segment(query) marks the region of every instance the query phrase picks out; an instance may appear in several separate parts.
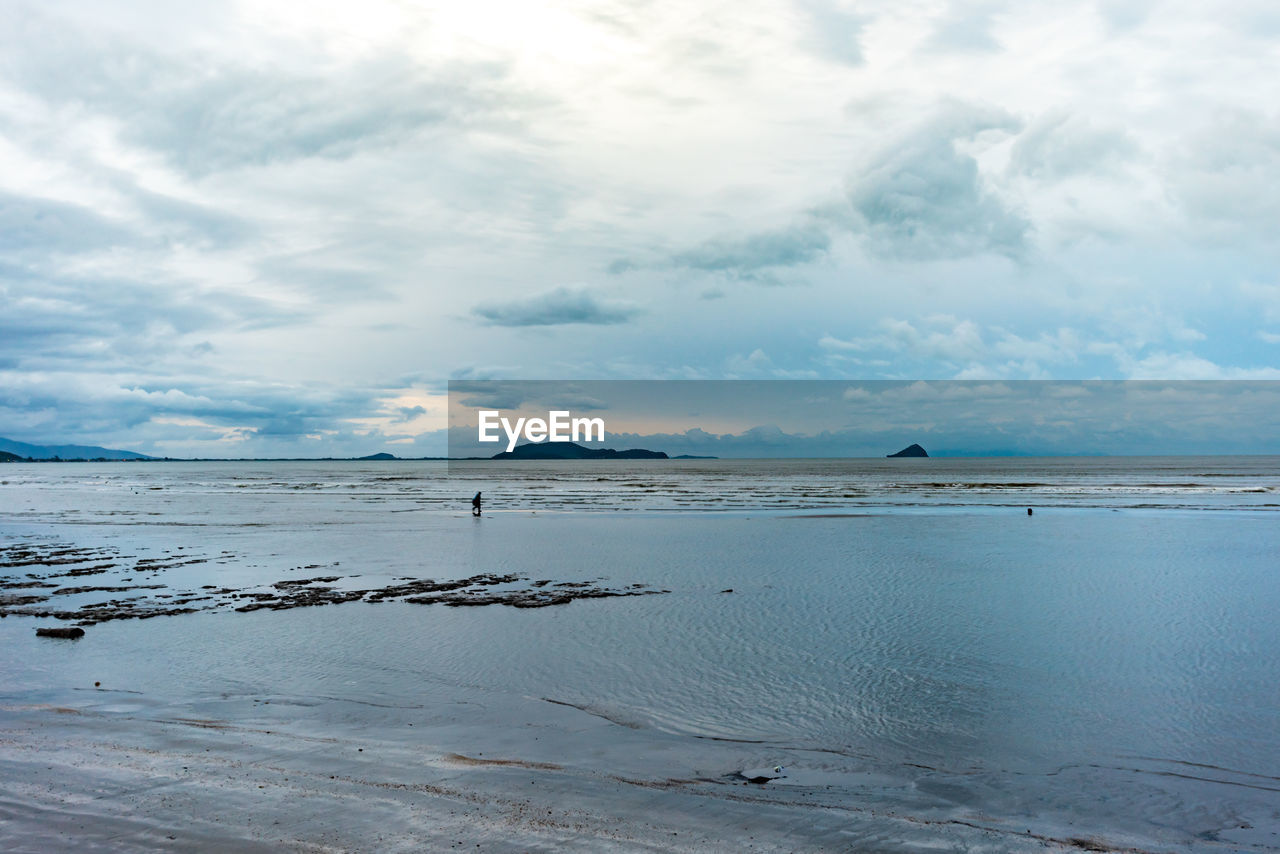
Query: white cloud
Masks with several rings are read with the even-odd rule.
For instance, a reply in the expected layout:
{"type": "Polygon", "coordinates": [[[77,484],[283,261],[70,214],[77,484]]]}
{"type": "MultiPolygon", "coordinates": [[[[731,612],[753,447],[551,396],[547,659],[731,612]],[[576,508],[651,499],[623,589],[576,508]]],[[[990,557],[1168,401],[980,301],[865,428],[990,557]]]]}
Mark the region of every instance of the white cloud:
{"type": "Polygon", "coordinates": [[[1177,353],[1157,352],[1131,363],[1128,373],[1130,379],[1226,380],[1280,380],[1280,368],[1262,367],[1236,367],[1224,366],[1190,353],[1177,353]]]}
{"type": "Polygon", "coordinates": [[[878,322],[878,332],[870,336],[843,340],[828,335],[820,339],[819,346],[828,351],[861,351],[886,350],[905,354],[914,359],[938,359],[950,362],[961,362],[982,357],[988,351],[978,326],[971,321],[943,315],[936,315],[924,319],[921,328],[907,320],[886,318],[878,322]]]}
{"type": "Polygon", "coordinates": [[[877,255],[906,260],[928,260],[992,252],[1016,257],[1022,253],[1030,223],[1000,197],[985,179],[974,156],[960,151],[956,144],[988,131],[1012,132],[1018,128],[1017,119],[1004,111],[949,103],[932,119],[889,142],[856,169],[848,181],[848,198],[857,219],[855,228],[866,231],[869,249],[877,255]]]}
{"type": "Polygon", "coordinates": [[[1171,194],[1197,227],[1214,232],[1227,229],[1227,236],[1238,231],[1273,234],[1275,222],[1280,221],[1280,200],[1271,188],[1280,183],[1280,118],[1254,110],[1219,108],[1188,137],[1169,165],[1171,194]]]}
{"type": "Polygon", "coordinates": [[[369,442],[420,428],[413,404],[383,409],[408,376],[514,375],[533,370],[527,342],[538,338],[537,370],[584,376],[1087,376],[1255,374],[1274,362],[1276,185],[1280,183],[1280,78],[1272,74],[1276,13],[1263,0],[1229,0],[1212,8],[1087,1],[1035,6],[967,0],[930,3],[746,0],[715,20],[697,4],[434,3],[267,0],[245,4],[41,2],[10,2],[0,47],[0,426],[21,439],[167,443],[251,436],[255,447],[354,447],[367,418],[369,442]],[[531,282],[608,282],[608,287],[547,290],[531,282]],[[72,389],[115,389],[76,400],[72,389]]]}
{"type": "Polygon", "coordinates": [[[1120,128],[1102,126],[1085,116],[1058,112],[1042,116],[1019,135],[1011,151],[1010,169],[1034,178],[1056,180],[1084,174],[1115,173],[1139,152],[1136,143],[1120,128]]]}

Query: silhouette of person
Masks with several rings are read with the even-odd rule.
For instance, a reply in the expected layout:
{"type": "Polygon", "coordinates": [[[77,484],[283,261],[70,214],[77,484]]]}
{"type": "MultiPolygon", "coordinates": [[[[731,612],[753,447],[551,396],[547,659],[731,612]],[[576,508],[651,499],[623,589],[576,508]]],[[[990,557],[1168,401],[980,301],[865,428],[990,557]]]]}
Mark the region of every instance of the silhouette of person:
{"type": "Polygon", "coordinates": [[[472,499],[472,512],[474,516],[481,516],[481,492],[478,491],[472,499]]]}

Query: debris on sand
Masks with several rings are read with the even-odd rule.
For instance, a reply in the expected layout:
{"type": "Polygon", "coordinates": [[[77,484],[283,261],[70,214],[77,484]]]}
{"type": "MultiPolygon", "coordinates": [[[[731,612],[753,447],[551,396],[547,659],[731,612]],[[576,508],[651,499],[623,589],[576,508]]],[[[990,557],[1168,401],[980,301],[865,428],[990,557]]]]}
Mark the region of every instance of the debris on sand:
{"type": "Polygon", "coordinates": [[[38,627],[36,631],[37,636],[70,639],[82,638],[85,634],[84,629],[77,627],[38,627]]]}
{"type": "MultiPolygon", "coordinates": [[[[110,549],[81,549],[60,544],[45,545],[23,544],[0,548],[0,567],[57,568],[57,573],[0,576],[0,616],[24,616],[64,620],[84,626],[120,619],[146,619],[204,611],[231,610],[244,613],[262,610],[284,610],[359,601],[372,604],[390,601],[463,607],[501,605],[524,609],[564,605],[576,600],[653,595],[670,592],[635,583],[617,589],[603,585],[604,579],[577,581],[530,580],[527,575],[488,573],[457,579],[400,578],[382,587],[355,588],[359,575],[331,575],[278,581],[236,589],[205,584],[189,591],[167,584],[98,584],[61,587],[44,579],[72,577],[105,572],[104,566],[121,566],[119,573],[156,572],[208,562],[208,558],[189,554],[182,558],[140,558],[110,549]],[[64,600],[82,596],[128,592],[136,595],[81,603],[73,601],[59,608],[51,608],[51,596],[64,600]],[[103,558],[113,558],[115,563],[101,564],[103,558]]],[[[224,563],[229,552],[215,558],[224,563]]]]}

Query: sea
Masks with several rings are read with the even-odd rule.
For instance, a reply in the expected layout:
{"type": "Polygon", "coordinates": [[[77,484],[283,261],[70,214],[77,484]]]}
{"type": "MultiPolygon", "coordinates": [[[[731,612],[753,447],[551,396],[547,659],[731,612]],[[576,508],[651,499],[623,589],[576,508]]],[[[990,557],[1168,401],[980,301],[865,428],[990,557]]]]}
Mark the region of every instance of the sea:
{"type": "Polygon", "coordinates": [[[1280,850],[1280,456],[486,462],[394,461],[59,463],[0,465],[0,611],[0,702],[12,707],[63,703],[142,720],[172,708],[336,738],[354,732],[441,748],[493,734],[515,758],[592,775],[665,782],[698,793],[753,791],[825,814],[874,802],[881,815],[906,816],[947,851],[948,823],[1019,834],[1010,840],[1103,850],[1280,850]],[[358,595],[415,581],[498,578],[529,588],[644,592],[535,606],[421,604],[358,595]],[[191,612],[90,622],[77,642],[35,638],[34,626],[65,625],[114,601],[151,609],[179,600],[191,612]],[[551,706],[601,725],[588,742],[529,735],[533,710],[551,706]],[[236,610],[307,585],[353,595],[319,604],[236,610]],[[473,719],[457,706],[464,698],[489,710],[473,719]],[[483,514],[471,514],[474,493],[482,493],[483,514]],[[65,616],[29,616],[56,606],[65,616]]]}

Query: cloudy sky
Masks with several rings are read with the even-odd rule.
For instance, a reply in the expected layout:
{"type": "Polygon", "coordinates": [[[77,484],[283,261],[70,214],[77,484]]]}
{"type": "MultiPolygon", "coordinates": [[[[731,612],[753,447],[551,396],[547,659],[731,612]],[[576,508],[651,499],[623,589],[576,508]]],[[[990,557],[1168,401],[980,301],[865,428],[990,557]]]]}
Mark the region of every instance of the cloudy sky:
{"type": "Polygon", "coordinates": [[[718,2],[401,2],[330,0],[197,3],[0,1],[0,437],[43,443],[82,442],[170,455],[443,453],[445,382],[451,378],[1183,379],[1280,377],[1280,8],[1271,0],[1225,0],[1214,4],[1119,0],[1041,3],[954,0],[718,2]]]}

